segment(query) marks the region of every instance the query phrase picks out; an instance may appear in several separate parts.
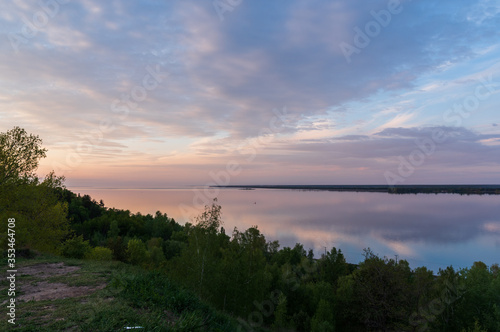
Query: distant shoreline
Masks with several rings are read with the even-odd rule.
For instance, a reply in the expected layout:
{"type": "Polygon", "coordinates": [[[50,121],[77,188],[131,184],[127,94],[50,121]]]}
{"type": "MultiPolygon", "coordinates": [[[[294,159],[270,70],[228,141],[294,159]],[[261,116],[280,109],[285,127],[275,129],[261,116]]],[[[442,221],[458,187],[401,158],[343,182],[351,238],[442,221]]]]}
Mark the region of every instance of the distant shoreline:
{"type": "Polygon", "coordinates": [[[377,192],[393,194],[450,194],[473,195],[500,195],[500,185],[397,185],[393,186],[385,185],[227,185],[225,186],[210,186],[218,188],[230,188],[247,190],[258,189],[272,189],[293,190],[316,191],[358,192],[377,192]]]}

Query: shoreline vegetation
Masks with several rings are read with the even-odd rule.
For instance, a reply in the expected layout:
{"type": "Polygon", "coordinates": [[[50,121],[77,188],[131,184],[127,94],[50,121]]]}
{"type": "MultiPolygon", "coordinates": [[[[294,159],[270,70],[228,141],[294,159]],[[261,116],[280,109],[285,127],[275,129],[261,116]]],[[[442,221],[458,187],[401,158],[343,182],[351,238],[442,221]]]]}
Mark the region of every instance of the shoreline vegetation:
{"type": "Polygon", "coordinates": [[[376,192],[394,194],[449,194],[472,195],[500,195],[500,185],[396,185],[392,186],[386,185],[218,185],[210,187],[217,188],[229,188],[246,190],[261,189],[299,190],[304,191],[325,191],[348,192],[376,192]]]}
{"type": "MultiPolygon", "coordinates": [[[[170,331],[380,331],[439,331],[480,332],[500,330],[500,269],[497,263],[490,266],[478,261],[469,268],[456,270],[451,266],[435,272],[424,267],[410,268],[408,261],[378,256],[368,248],[364,250],[364,260],[356,264],[347,263],[341,249],[333,248],[317,259],[298,242],[294,247],[281,247],[278,241],[267,240],[256,225],[242,232],[236,228],[227,236],[221,217],[221,207],[216,201],[190,223],[181,225],[159,211],[153,216],[110,208],[86,195],[80,196],[64,188],[52,188],[57,200],[67,206],[66,215],[71,231],[53,247],[55,251],[48,256],[30,258],[32,251],[40,248],[36,242],[23,242],[24,257],[19,259],[20,274],[18,294],[22,297],[31,296],[25,286],[42,284],[48,293],[53,285],[59,289],[85,287],[89,289],[88,293],[54,300],[41,298],[17,303],[17,329],[22,330],[86,330],[115,331],[127,326],[144,326],[147,330],[170,331]],[[26,268],[47,268],[46,264],[74,266],[88,272],[81,281],[70,274],[38,279],[22,270],[26,268]]],[[[6,301],[8,282],[0,282],[0,301],[6,301]]],[[[17,212],[18,223],[23,221],[23,213],[17,212]]],[[[0,327],[12,327],[5,322],[0,322],[0,327]]],[[[3,266],[8,261],[4,251],[3,266]]]]}
{"type": "Polygon", "coordinates": [[[411,268],[407,260],[381,257],[368,248],[364,249],[364,259],[358,264],[348,264],[341,249],[333,247],[316,259],[313,251],[298,243],[293,247],[281,247],[280,242],[266,239],[256,225],[242,231],[236,228],[226,232],[221,215],[221,208],[216,199],[189,222],[181,225],[165,213],[143,214],[107,207],[102,200],[98,202],[88,195],[79,195],[65,188],[63,178],[51,172],[42,181],[35,173],[39,159],[46,157],[39,138],[17,127],[8,132],[0,134],[0,246],[3,252],[2,263],[4,270],[20,268],[0,281],[0,302],[8,313],[0,323],[0,330],[39,331],[116,331],[128,326],[142,326],[149,331],[310,331],[314,332],[413,331],[474,332],[500,331],[500,266],[477,261],[469,268],[457,270],[450,266],[435,273],[425,267],[411,268]],[[42,298],[42,293],[53,294],[64,290],[73,296],[54,300],[42,298]],[[42,253],[45,257],[32,257],[34,253],[42,253]]]}

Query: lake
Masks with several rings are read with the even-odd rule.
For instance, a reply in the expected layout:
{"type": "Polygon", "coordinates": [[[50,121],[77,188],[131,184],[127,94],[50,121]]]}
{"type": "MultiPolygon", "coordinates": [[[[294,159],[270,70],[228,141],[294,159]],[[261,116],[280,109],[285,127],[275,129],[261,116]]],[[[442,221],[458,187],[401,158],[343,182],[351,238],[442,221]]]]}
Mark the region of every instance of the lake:
{"type": "Polygon", "coordinates": [[[281,246],[293,246],[298,242],[303,243],[305,250],[313,249],[317,258],[323,252],[333,247],[340,248],[350,263],[357,263],[363,260],[363,248],[370,247],[374,253],[391,258],[407,259],[412,267],[425,266],[435,271],[450,265],[456,268],[470,267],[474,261],[480,260],[489,265],[500,262],[500,195],[464,196],[453,194],[422,194],[392,195],[387,193],[310,191],[271,189],[244,190],[231,188],[121,189],[68,188],[77,193],[88,194],[98,201],[102,199],[107,207],[114,207],[144,214],[153,214],[159,210],[183,225],[203,210],[193,204],[201,201],[200,197],[213,197],[215,193],[222,208],[222,217],[226,233],[230,235],[235,226],[242,231],[256,224],[268,241],[279,240],[281,246]]]}

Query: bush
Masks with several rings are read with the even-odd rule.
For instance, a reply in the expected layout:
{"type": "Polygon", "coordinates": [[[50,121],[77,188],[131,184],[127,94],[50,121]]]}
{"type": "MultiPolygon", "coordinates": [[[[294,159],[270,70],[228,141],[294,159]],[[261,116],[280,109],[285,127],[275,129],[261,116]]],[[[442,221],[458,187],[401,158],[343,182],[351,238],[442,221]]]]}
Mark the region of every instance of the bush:
{"type": "Polygon", "coordinates": [[[86,255],[90,253],[91,248],[88,241],[85,241],[81,235],[65,241],[62,245],[62,250],[61,252],[64,257],[70,258],[83,259],[86,255]]]}
{"type": "Polygon", "coordinates": [[[174,257],[179,256],[180,256],[182,250],[186,245],[186,243],[184,242],[172,240],[168,240],[163,242],[163,251],[166,259],[169,260],[174,257]]]}
{"type": "Polygon", "coordinates": [[[109,238],[107,242],[107,247],[112,251],[113,255],[113,259],[118,260],[124,262],[126,261],[126,250],[127,248],[121,236],[118,236],[114,238],[109,238]]]}
{"type": "Polygon", "coordinates": [[[99,247],[92,248],[92,250],[87,254],[86,258],[91,260],[104,261],[111,261],[113,255],[112,251],[108,248],[97,246],[99,247]]]}
{"type": "Polygon", "coordinates": [[[161,248],[155,247],[149,251],[150,260],[154,267],[160,266],[160,265],[166,261],[164,254],[161,248]]]}
{"type": "Polygon", "coordinates": [[[148,252],[147,252],[145,244],[139,239],[132,239],[128,241],[127,250],[127,254],[129,262],[136,265],[141,265],[145,263],[147,263],[149,257],[148,256],[148,252]]]}

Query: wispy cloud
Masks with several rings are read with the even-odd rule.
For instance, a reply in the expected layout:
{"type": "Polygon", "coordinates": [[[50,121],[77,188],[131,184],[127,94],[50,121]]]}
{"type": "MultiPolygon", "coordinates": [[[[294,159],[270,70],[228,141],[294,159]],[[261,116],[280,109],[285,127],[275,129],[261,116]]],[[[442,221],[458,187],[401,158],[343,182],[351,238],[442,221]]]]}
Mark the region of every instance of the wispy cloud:
{"type": "MultiPolygon", "coordinates": [[[[492,74],[495,85],[500,88],[499,6],[496,1],[401,1],[401,12],[347,64],[339,43],[352,43],[358,27],[362,29],[375,18],[372,13],[387,9],[387,1],[280,1],[271,3],[261,0],[245,2],[221,21],[211,3],[177,0],[166,2],[151,1],[131,2],[86,0],[77,2],[55,1],[58,7],[44,7],[41,2],[7,2],[0,14],[0,122],[0,131],[19,125],[41,136],[52,153],[44,164],[45,170],[55,163],[63,164],[85,138],[99,130],[102,121],[111,122],[114,129],[103,132],[89,153],[81,153],[82,163],[72,168],[71,177],[89,173],[103,181],[117,181],[125,174],[100,173],[93,167],[105,160],[106,165],[126,168],[140,180],[149,181],[153,174],[166,182],[174,180],[160,170],[170,164],[195,165],[197,182],[206,177],[208,170],[232,159],[244,161],[238,148],[243,142],[260,137],[274,115],[272,110],[286,106],[288,111],[286,128],[259,148],[259,157],[247,165],[241,181],[277,179],[296,182],[383,181],[383,171],[393,164],[393,157],[410,153],[414,139],[428,128],[451,125],[443,119],[443,112],[473,92],[480,79],[492,74]],[[159,65],[162,82],[124,117],[112,110],[113,101],[125,98],[142,83],[148,67],[159,65]],[[150,162],[153,172],[137,172],[139,166],[150,162]]],[[[415,176],[414,181],[433,181],[446,163],[448,182],[464,181],[464,173],[471,181],[498,182],[498,159],[491,155],[497,153],[499,129],[493,125],[500,98],[498,90],[455,130],[461,134],[439,147],[439,151],[415,176]]],[[[192,183],[193,176],[176,169],[176,181],[192,183]]]]}

